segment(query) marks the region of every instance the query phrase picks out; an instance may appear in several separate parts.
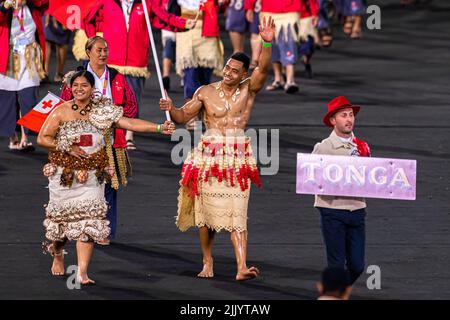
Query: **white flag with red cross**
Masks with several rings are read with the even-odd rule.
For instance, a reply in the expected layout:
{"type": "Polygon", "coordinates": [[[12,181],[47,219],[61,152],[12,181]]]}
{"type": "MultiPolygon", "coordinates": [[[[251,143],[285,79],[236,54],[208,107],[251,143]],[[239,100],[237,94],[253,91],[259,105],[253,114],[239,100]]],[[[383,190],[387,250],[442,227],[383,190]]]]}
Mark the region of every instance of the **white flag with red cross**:
{"type": "Polygon", "coordinates": [[[21,118],[19,119],[17,123],[35,132],[39,132],[42,126],[50,113],[58,106],[64,102],[61,98],[50,92],[34,107],[34,108],[21,118]]]}

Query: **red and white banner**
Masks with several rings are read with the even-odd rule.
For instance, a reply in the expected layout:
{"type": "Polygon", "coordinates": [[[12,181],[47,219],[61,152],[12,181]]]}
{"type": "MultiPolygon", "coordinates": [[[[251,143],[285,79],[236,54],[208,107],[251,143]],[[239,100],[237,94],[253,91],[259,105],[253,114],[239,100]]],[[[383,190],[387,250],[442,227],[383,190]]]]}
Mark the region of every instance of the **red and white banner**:
{"type": "Polygon", "coordinates": [[[50,3],[48,13],[57,19],[61,23],[69,29],[73,31],[75,29],[80,29],[82,21],[97,2],[97,0],[50,0],[50,3]]]}
{"type": "Polygon", "coordinates": [[[35,132],[39,132],[41,128],[51,111],[58,106],[64,102],[64,101],[57,96],[50,92],[33,108],[33,109],[21,118],[19,119],[17,123],[35,132]]]}

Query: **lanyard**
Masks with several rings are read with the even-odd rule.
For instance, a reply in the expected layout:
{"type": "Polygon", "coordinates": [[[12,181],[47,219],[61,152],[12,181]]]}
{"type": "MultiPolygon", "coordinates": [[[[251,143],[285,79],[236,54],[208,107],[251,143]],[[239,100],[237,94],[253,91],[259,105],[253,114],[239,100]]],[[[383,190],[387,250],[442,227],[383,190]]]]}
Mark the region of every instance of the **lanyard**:
{"type": "Polygon", "coordinates": [[[122,0],[125,1],[126,6],[127,8],[127,12],[128,16],[130,16],[133,4],[133,0],[122,0]]]}
{"type": "Polygon", "coordinates": [[[105,96],[107,91],[107,89],[109,78],[109,73],[108,68],[106,68],[106,72],[104,81],[103,82],[103,88],[102,95],[105,96]]]}
{"type": "Polygon", "coordinates": [[[15,18],[17,18],[20,25],[20,28],[21,32],[25,32],[24,23],[24,8],[22,7],[20,11],[20,16],[19,13],[16,9],[13,14],[15,18]]]}

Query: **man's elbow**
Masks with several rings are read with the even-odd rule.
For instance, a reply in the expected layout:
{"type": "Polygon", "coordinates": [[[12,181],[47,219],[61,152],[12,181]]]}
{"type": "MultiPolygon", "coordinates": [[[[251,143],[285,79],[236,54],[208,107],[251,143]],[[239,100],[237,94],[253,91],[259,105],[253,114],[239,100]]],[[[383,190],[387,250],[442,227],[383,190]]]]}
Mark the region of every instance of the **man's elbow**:
{"type": "Polygon", "coordinates": [[[172,118],[172,120],[175,124],[182,125],[186,124],[189,121],[183,118],[172,118]]]}
{"type": "Polygon", "coordinates": [[[178,114],[170,112],[171,120],[176,124],[182,125],[187,123],[192,117],[188,117],[184,114],[178,114]]]}

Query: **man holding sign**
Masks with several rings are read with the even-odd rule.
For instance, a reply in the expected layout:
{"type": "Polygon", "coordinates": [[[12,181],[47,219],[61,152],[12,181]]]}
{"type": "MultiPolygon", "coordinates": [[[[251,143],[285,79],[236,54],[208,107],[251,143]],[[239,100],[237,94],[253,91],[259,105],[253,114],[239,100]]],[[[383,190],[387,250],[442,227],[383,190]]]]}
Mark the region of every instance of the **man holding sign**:
{"type": "MultiPolygon", "coordinates": [[[[365,213],[366,204],[364,198],[335,196],[316,195],[314,206],[321,212],[321,226],[326,248],[328,267],[347,267],[351,277],[351,283],[354,283],[364,270],[365,238],[365,213]]],[[[334,129],[329,137],[321,142],[316,144],[312,153],[317,154],[370,157],[370,149],[367,143],[355,137],[353,131],[355,117],[360,110],[360,106],[352,105],[348,99],[343,96],[339,96],[330,101],[328,105],[328,111],[323,120],[324,124],[334,129]]]]}

